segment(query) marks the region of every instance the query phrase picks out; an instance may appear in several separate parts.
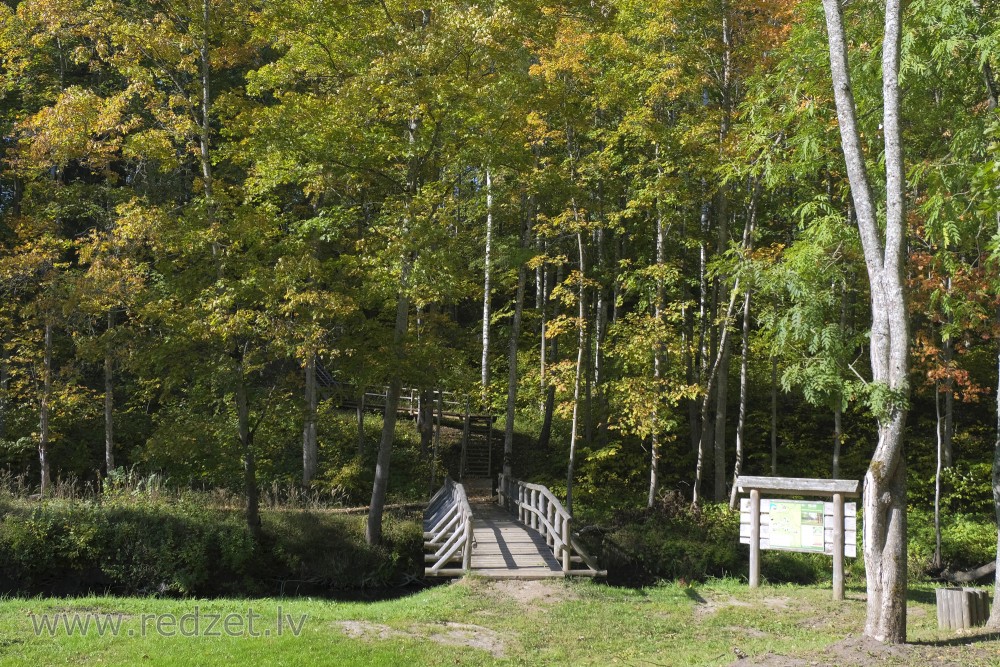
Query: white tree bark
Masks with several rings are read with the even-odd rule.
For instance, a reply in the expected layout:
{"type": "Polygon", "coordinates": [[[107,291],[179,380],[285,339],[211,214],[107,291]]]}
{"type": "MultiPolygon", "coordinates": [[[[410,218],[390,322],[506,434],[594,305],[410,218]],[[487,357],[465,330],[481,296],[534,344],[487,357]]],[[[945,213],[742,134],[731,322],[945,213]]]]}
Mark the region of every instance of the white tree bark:
{"type": "Polygon", "coordinates": [[[303,469],[302,480],[303,486],[309,487],[316,474],[318,446],[317,431],[317,385],[316,372],[317,358],[315,354],[310,354],[307,360],[305,368],[305,405],[306,411],[303,432],[303,469]]]}
{"type": "Polygon", "coordinates": [[[486,234],[484,254],[484,285],[482,335],[481,383],[484,399],[490,382],[489,352],[490,344],[491,291],[492,269],[491,263],[493,222],[493,201],[491,170],[488,166],[485,170],[486,204],[486,234]]]}
{"type": "MultiPolygon", "coordinates": [[[[994,455],[992,473],[992,487],[996,518],[998,527],[997,548],[997,563],[993,601],[987,626],[992,629],[1000,629],[1000,349],[997,351],[997,362],[998,380],[996,396],[996,423],[994,455]]],[[[1000,214],[998,214],[998,230],[997,234],[1000,238],[1000,214]]],[[[997,322],[1000,323],[1000,308],[997,312],[997,322]]]]}
{"type": "Polygon", "coordinates": [[[50,463],[48,457],[48,451],[50,436],[50,416],[52,389],[53,363],[53,326],[50,315],[47,315],[44,326],[43,379],[43,384],[39,416],[40,416],[39,427],[40,432],[38,449],[40,466],[40,492],[44,497],[50,489],[50,463]]]}
{"type": "Polygon", "coordinates": [[[839,0],[823,0],[827,25],[833,86],[842,143],[869,278],[872,316],[870,351],[879,433],[878,443],[865,477],[864,514],[864,548],[868,596],[865,635],[889,643],[906,642],[906,494],[905,463],[902,450],[909,386],[909,322],[904,290],[905,240],[904,176],[900,122],[900,95],[898,79],[902,15],[901,0],[886,0],[882,66],[886,179],[886,215],[884,248],[863,154],[849,72],[846,40],[839,0]]]}
{"type": "Polygon", "coordinates": [[[575,457],[579,417],[581,380],[583,360],[586,344],[586,327],[585,254],[582,233],[578,231],[577,239],[579,258],[579,277],[580,281],[578,297],[578,345],[574,384],[574,399],[571,426],[571,433],[567,477],[566,509],[572,515],[572,502],[573,482],[575,470],[575,457]]]}

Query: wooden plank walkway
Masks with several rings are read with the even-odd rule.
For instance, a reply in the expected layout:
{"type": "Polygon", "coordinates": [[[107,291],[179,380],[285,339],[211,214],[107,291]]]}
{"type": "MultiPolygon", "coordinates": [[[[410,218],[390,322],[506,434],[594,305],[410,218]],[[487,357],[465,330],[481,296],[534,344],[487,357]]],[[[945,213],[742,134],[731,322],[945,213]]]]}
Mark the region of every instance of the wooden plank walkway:
{"type": "Polygon", "coordinates": [[[564,576],[561,564],[555,557],[543,537],[536,531],[527,528],[502,508],[492,503],[475,503],[473,507],[474,520],[473,524],[474,540],[471,562],[471,574],[492,579],[516,579],[525,580],[564,576]]]}
{"type": "Polygon", "coordinates": [[[447,478],[444,485],[430,501],[424,513],[424,574],[429,577],[451,577],[471,575],[492,579],[513,579],[526,580],[574,576],[606,576],[606,571],[598,569],[597,562],[586,553],[570,530],[572,519],[546,487],[512,480],[500,475],[498,504],[493,502],[490,479],[468,480],[468,488],[447,478]],[[517,516],[506,509],[512,505],[518,508],[517,516]]]}

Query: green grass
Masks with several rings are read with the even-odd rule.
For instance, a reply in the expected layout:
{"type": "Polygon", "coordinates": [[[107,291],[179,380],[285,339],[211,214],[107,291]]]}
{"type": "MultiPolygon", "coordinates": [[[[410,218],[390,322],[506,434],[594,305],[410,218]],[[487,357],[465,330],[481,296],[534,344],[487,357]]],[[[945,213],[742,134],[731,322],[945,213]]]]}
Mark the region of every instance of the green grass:
{"type": "MultiPolygon", "coordinates": [[[[767,586],[753,592],[737,580],[719,580],[696,586],[664,585],[643,590],[617,589],[587,581],[519,584],[472,581],[435,587],[405,598],[375,603],[337,602],[299,598],[239,600],[175,600],[107,597],[7,599],[0,602],[0,665],[137,665],[229,664],[238,667],[253,665],[719,665],[732,663],[734,646],[755,658],[768,652],[821,661],[832,660],[827,648],[860,631],[864,614],[861,591],[850,591],[848,601],[834,604],[826,587],[767,586]],[[211,614],[259,614],[254,631],[271,631],[268,637],[158,636],[150,620],[142,637],[142,614],[190,614],[198,607],[202,634],[211,614]],[[123,614],[119,637],[67,635],[62,626],[55,636],[34,634],[31,615],[72,613],[123,614]],[[277,637],[274,617],[280,605],[283,614],[308,615],[299,637],[288,631],[277,637]]],[[[901,656],[881,656],[885,664],[914,664],[934,660],[937,664],[1000,665],[1000,644],[981,634],[954,641],[954,634],[937,632],[931,587],[919,587],[911,590],[909,641],[920,643],[901,656]]]]}

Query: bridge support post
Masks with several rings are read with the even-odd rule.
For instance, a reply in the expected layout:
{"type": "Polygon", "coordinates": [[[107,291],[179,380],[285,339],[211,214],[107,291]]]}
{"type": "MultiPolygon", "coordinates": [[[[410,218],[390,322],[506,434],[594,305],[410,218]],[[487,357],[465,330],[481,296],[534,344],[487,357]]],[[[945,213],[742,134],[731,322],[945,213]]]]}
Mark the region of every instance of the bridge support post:
{"type": "Polygon", "coordinates": [[[464,546],[463,559],[463,570],[468,574],[471,570],[471,565],[473,542],[473,520],[471,516],[468,516],[465,521],[466,541],[464,546]]]}
{"type": "Polygon", "coordinates": [[[571,520],[567,515],[563,520],[562,532],[563,532],[562,540],[563,544],[562,553],[562,563],[563,573],[565,574],[569,572],[571,568],[571,550],[570,546],[571,540],[571,520]]]}

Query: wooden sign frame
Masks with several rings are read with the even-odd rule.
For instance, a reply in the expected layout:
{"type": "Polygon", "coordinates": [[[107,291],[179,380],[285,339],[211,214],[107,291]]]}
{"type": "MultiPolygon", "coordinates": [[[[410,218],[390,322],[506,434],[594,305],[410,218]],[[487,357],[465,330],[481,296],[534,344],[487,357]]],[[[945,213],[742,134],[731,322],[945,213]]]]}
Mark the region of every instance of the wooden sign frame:
{"type": "Polygon", "coordinates": [[[736,482],[738,492],[750,494],[750,565],[749,582],[751,589],[760,585],[761,518],[761,491],[777,496],[804,496],[832,498],[833,508],[833,599],[844,600],[845,517],[845,498],[860,496],[860,482],[856,480],[740,476],[736,482]]]}

